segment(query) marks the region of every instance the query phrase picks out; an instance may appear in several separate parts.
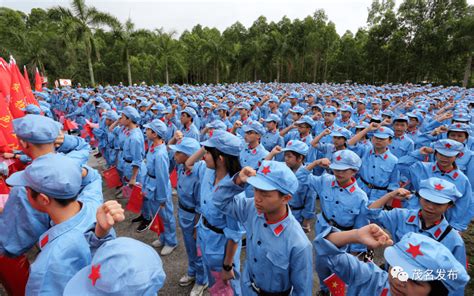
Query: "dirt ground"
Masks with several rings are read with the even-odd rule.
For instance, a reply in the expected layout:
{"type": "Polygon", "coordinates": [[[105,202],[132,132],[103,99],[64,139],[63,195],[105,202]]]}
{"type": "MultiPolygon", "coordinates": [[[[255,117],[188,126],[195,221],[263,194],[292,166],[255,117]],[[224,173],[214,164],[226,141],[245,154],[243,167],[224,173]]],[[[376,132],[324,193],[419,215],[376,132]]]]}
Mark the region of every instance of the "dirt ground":
{"type": "MultiPolygon", "coordinates": [[[[160,291],[160,295],[172,295],[174,296],[189,295],[192,286],[188,287],[180,287],[178,284],[180,277],[183,276],[187,269],[187,260],[181,232],[178,228],[177,232],[178,238],[178,246],[171,255],[161,257],[167,277],[164,287],[160,291]]],[[[138,224],[132,224],[131,221],[136,215],[127,211],[126,214],[126,220],[115,227],[118,236],[125,236],[134,238],[149,244],[157,238],[156,234],[150,231],[138,234],[135,230],[138,224]]],[[[474,227],[472,225],[464,235],[467,251],[467,258],[469,258],[470,266],[474,266],[474,227]]],[[[103,160],[98,160],[91,156],[89,165],[102,171],[103,160]]],[[[108,189],[104,183],[103,187],[104,197],[106,200],[115,198],[114,194],[115,190],[108,189]]],[[[474,281],[471,280],[466,291],[466,295],[474,295],[474,281]]],[[[319,282],[315,272],[314,275],[314,296],[319,288],[319,282]]],[[[382,262],[382,250],[376,251],[376,260],[377,264],[382,262]]],[[[33,259],[37,253],[37,249],[32,249],[29,254],[29,258],[33,259]]],[[[177,196],[173,190],[173,200],[175,207],[175,217],[177,206],[177,196]]],[[[125,208],[126,202],[123,198],[118,200],[125,208]]],[[[314,237],[313,230],[308,236],[311,241],[314,237]]],[[[6,295],[6,293],[0,286],[0,295],[6,295]]],[[[474,271],[471,267],[470,274],[472,279],[474,276],[474,271]]],[[[245,257],[245,248],[242,251],[242,261],[245,257]]],[[[209,295],[206,291],[205,295],[209,295]]]]}

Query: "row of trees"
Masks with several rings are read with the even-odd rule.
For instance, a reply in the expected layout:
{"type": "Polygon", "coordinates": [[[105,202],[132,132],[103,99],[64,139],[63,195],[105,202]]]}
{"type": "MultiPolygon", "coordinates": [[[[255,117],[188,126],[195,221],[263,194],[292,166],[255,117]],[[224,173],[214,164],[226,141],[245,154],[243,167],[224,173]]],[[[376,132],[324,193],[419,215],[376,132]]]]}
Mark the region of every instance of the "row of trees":
{"type": "Polygon", "coordinates": [[[248,28],[237,22],[223,31],[198,25],[180,35],[160,29],[152,30],[137,29],[129,18],[123,25],[112,15],[98,11],[81,0],[73,0],[69,8],[55,7],[48,10],[34,9],[28,14],[6,8],[0,8],[0,56],[14,55],[19,64],[26,64],[32,71],[36,66],[51,79],[66,78],[89,85],[124,82],[129,84],[144,81],[148,83],[207,83],[253,81],[305,82],[344,81],[348,80],[361,83],[402,82],[423,82],[471,85],[472,58],[474,51],[474,7],[467,4],[465,0],[404,0],[397,11],[393,0],[374,0],[370,9],[366,26],[355,33],[348,31],[340,37],[336,31],[335,24],[329,21],[324,11],[320,10],[302,20],[283,17],[279,22],[270,22],[262,15],[248,28]]]}

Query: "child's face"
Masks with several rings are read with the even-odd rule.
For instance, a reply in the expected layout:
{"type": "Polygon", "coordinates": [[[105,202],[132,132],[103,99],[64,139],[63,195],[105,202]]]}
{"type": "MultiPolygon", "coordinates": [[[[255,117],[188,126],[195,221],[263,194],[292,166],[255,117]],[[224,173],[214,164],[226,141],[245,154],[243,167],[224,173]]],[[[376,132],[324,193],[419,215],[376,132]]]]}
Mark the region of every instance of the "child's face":
{"type": "Polygon", "coordinates": [[[418,120],[415,118],[411,117],[409,118],[409,122],[408,126],[412,128],[417,126],[418,124],[418,120]]]}
{"type": "Polygon", "coordinates": [[[346,140],[344,137],[334,136],[332,137],[334,138],[332,138],[334,146],[339,147],[343,146],[344,144],[345,146],[346,140]]]}
{"type": "Polygon", "coordinates": [[[174,155],[174,158],[177,164],[184,164],[188,158],[189,157],[185,154],[181,152],[177,151],[176,151],[174,155]]]}
{"type": "Polygon", "coordinates": [[[397,121],[393,123],[393,128],[396,133],[404,133],[406,130],[408,126],[408,124],[404,121],[397,121]]]}
{"type": "Polygon", "coordinates": [[[449,132],[448,133],[448,138],[452,140],[459,141],[457,142],[464,143],[467,139],[467,134],[465,132],[455,131],[451,131],[449,132]]]}
{"type": "Polygon", "coordinates": [[[334,176],[335,176],[338,183],[344,184],[349,182],[350,180],[351,182],[351,178],[355,176],[356,171],[352,169],[340,170],[335,170],[333,169],[334,176]]]}
{"type": "Polygon", "coordinates": [[[260,135],[254,131],[247,131],[249,132],[245,132],[244,138],[246,143],[252,144],[260,141],[260,135]]]}
{"type": "Polygon", "coordinates": [[[265,191],[254,188],[254,205],[258,212],[263,213],[271,213],[276,211],[288,202],[291,197],[292,196],[288,195],[282,196],[279,192],[275,190],[269,191],[265,191]]]}
{"type": "Polygon", "coordinates": [[[330,123],[334,122],[335,116],[337,116],[333,113],[326,113],[328,112],[324,113],[324,120],[326,123],[330,123]]]}
{"type": "Polygon", "coordinates": [[[441,217],[446,211],[450,206],[449,204],[440,204],[434,203],[421,197],[420,199],[419,199],[422,210],[422,215],[424,219],[435,220],[437,220],[441,218],[441,217]]]}
{"type": "Polygon", "coordinates": [[[157,137],[156,133],[155,133],[149,128],[147,128],[146,131],[146,135],[149,140],[152,140],[157,137]]]}
{"type": "Polygon", "coordinates": [[[303,159],[302,157],[297,157],[294,153],[287,151],[285,151],[284,156],[285,162],[288,167],[293,170],[301,166],[303,159]]]}
{"type": "Polygon", "coordinates": [[[391,143],[391,139],[389,138],[384,139],[380,138],[374,136],[373,138],[372,136],[372,144],[373,144],[375,149],[383,149],[387,148],[387,146],[391,143]]]}
{"type": "Polygon", "coordinates": [[[298,132],[301,134],[306,134],[310,132],[311,128],[309,125],[305,124],[299,124],[298,127],[298,132]]]}
{"type": "Polygon", "coordinates": [[[267,130],[271,131],[275,129],[276,127],[276,123],[273,121],[269,121],[271,122],[267,122],[266,125],[267,130]]]}
{"type": "Polygon", "coordinates": [[[391,295],[396,296],[428,296],[431,291],[431,287],[428,282],[418,281],[414,281],[409,279],[405,282],[400,281],[398,278],[394,278],[390,275],[388,276],[389,282],[391,295]]]}
{"type": "Polygon", "coordinates": [[[435,155],[437,162],[441,167],[448,167],[452,165],[455,161],[457,157],[458,156],[454,156],[452,157],[446,156],[438,152],[436,152],[435,155]]]}

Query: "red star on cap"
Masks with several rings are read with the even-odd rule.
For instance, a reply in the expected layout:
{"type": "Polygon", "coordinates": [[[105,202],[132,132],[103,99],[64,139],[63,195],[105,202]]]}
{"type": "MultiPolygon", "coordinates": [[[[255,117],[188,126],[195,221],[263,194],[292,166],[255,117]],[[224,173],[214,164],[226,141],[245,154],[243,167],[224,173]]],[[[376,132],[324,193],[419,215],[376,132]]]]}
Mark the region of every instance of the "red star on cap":
{"type": "Polygon", "coordinates": [[[409,253],[415,258],[419,255],[425,255],[421,252],[420,247],[420,245],[417,245],[415,246],[409,243],[409,248],[405,251],[409,253]]]}
{"type": "Polygon", "coordinates": [[[456,124],[456,127],[459,128],[461,127],[461,124],[457,123],[459,124],[456,124]]]}
{"type": "Polygon", "coordinates": [[[264,166],[262,170],[262,172],[265,176],[266,175],[271,172],[270,170],[270,166],[264,166]]]}
{"type": "Polygon", "coordinates": [[[99,264],[95,266],[92,266],[91,272],[88,277],[92,282],[92,285],[95,286],[96,282],[101,276],[100,271],[101,265],[99,264]]]}
{"type": "Polygon", "coordinates": [[[337,161],[340,161],[342,158],[339,154],[336,158],[337,161]]]}
{"type": "Polygon", "coordinates": [[[450,149],[452,145],[450,143],[446,143],[445,146],[446,148],[450,149]]]}
{"type": "Polygon", "coordinates": [[[440,191],[444,189],[444,187],[440,184],[435,184],[434,188],[436,189],[434,190],[440,191]]]}
{"type": "Polygon", "coordinates": [[[384,131],[384,128],[379,128],[379,131],[382,132],[384,131]]]}
{"type": "Polygon", "coordinates": [[[290,142],[287,143],[287,146],[291,146],[292,144],[291,140],[290,142]]]}

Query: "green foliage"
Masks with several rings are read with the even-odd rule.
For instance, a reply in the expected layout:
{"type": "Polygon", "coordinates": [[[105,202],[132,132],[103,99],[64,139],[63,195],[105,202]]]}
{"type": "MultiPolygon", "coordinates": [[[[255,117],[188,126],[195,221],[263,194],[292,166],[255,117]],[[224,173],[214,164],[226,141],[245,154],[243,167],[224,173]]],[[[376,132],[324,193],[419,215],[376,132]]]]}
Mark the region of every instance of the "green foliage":
{"type": "Polygon", "coordinates": [[[102,84],[131,83],[188,83],[192,84],[253,81],[304,82],[342,82],[375,83],[390,82],[397,83],[426,81],[439,84],[473,84],[471,76],[474,47],[474,8],[468,5],[465,0],[404,0],[397,9],[394,0],[374,0],[369,10],[367,26],[355,32],[346,31],[341,37],[337,34],[335,26],[322,9],[305,18],[292,20],[286,17],[277,22],[270,22],[262,15],[248,28],[237,22],[223,31],[198,25],[178,36],[173,32],[166,32],[162,29],[151,30],[137,30],[130,19],[121,25],[113,15],[98,11],[83,0],[72,0],[71,8],[57,7],[47,10],[35,8],[28,14],[6,8],[0,8],[0,56],[14,55],[19,64],[25,64],[32,72],[36,66],[47,75],[51,81],[58,78],[70,78],[85,85],[94,85],[96,80],[102,84]]]}

